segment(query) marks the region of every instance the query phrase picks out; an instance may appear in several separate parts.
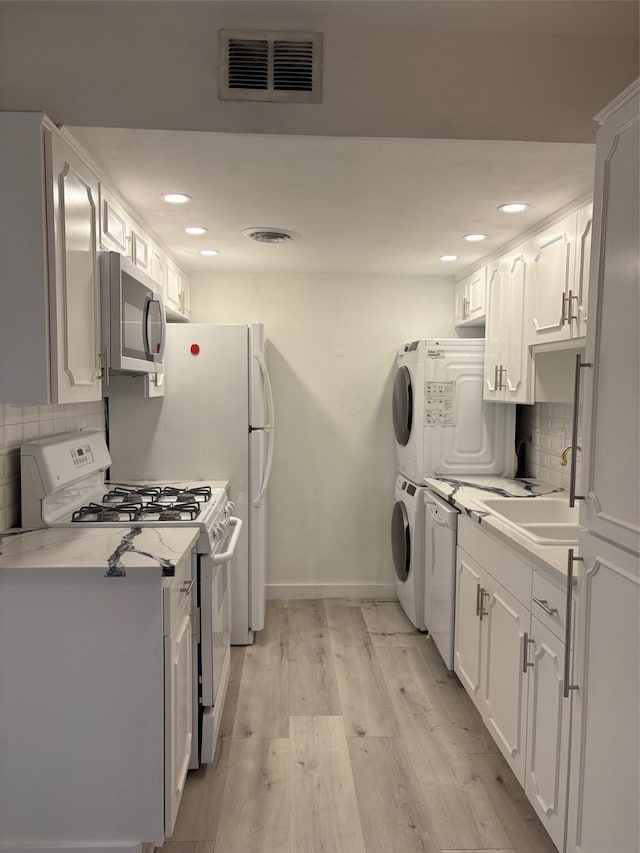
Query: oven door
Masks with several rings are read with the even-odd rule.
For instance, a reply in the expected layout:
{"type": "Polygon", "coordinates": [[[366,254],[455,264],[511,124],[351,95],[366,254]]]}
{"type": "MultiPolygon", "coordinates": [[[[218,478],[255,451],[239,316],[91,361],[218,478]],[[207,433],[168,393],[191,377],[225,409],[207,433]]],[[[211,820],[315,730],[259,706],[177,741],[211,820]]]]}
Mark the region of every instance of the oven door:
{"type": "Polygon", "coordinates": [[[112,371],[140,373],[156,372],[156,366],[163,363],[166,334],[166,321],[162,295],[157,285],[152,279],[119,253],[110,252],[104,254],[102,261],[101,282],[103,317],[103,341],[108,343],[105,358],[112,371]]]}
{"type": "Polygon", "coordinates": [[[219,689],[226,656],[230,653],[230,589],[229,562],[233,557],[242,525],[242,520],[232,517],[229,526],[231,533],[227,546],[224,551],[200,557],[200,646],[202,703],[203,707],[214,707],[219,698],[219,689]]]}

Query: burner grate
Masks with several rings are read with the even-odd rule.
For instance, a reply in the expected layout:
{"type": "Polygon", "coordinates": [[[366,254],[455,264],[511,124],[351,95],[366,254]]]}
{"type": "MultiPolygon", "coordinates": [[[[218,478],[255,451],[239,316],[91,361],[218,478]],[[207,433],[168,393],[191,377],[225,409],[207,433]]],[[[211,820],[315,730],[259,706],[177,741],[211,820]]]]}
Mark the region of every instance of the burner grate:
{"type": "Polygon", "coordinates": [[[140,511],[140,505],[133,503],[123,503],[112,506],[106,506],[94,503],[91,503],[74,512],[72,516],[72,522],[92,522],[133,521],[138,515],[140,511]]]}

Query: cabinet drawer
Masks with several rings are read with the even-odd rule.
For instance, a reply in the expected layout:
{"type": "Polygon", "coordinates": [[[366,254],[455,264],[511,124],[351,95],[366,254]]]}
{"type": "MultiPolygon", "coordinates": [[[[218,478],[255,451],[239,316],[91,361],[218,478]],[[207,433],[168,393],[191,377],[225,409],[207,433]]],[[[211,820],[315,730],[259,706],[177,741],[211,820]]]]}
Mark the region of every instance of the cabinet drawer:
{"type": "Polygon", "coordinates": [[[541,573],[534,572],[531,610],[533,615],[541,622],[558,638],[564,643],[565,637],[566,613],[566,593],[565,589],[554,583],[541,573]],[[557,612],[548,613],[549,610],[557,612]]]}
{"type": "Polygon", "coordinates": [[[189,552],[182,557],[175,569],[175,577],[167,578],[163,588],[163,628],[165,636],[169,636],[186,613],[195,610],[197,593],[196,588],[196,581],[197,577],[194,552],[189,552]]]}
{"type": "Polygon", "coordinates": [[[507,590],[529,609],[531,601],[532,577],[533,572],[531,566],[519,557],[512,549],[498,541],[491,533],[483,531],[480,524],[460,516],[458,531],[458,545],[476,561],[507,590]]]}

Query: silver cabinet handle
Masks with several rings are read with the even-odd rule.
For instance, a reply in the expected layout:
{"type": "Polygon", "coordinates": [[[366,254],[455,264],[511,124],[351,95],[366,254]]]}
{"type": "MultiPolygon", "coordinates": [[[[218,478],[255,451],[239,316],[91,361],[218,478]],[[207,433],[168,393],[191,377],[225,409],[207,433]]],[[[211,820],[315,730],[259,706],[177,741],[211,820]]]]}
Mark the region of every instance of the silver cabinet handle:
{"type": "Polygon", "coordinates": [[[548,600],[544,599],[540,599],[533,597],[532,601],[542,608],[546,613],[550,615],[554,615],[558,614],[558,609],[553,607],[548,607],[548,600]]]}
{"type": "Polygon", "coordinates": [[[469,316],[469,301],[467,297],[463,298],[463,319],[467,319],[469,316]]]}
{"type": "Polygon", "coordinates": [[[480,593],[481,587],[480,583],[478,583],[476,589],[476,616],[480,616],[480,593]]]}
{"type": "Polygon", "coordinates": [[[502,365],[500,365],[498,372],[499,377],[498,382],[498,390],[503,390],[507,387],[503,382],[503,376],[507,373],[507,369],[502,365]]]}
{"type": "Polygon", "coordinates": [[[109,368],[109,348],[107,345],[103,350],[103,371],[102,376],[104,384],[108,387],[110,383],[109,368]]]}
{"type": "Polygon", "coordinates": [[[578,428],[580,397],[580,389],[581,371],[583,368],[592,367],[592,363],[582,361],[582,355],[577,353],[575,366],[574,381],[573,419],[572,428],[571,459],[569,497],[569,506],[574,508],[576,500],[585,500],[585,495],[576,495],[577,458],[578,446],[578,428]]]}
{"type": "Polygon", "coordinates": [[[578,689],[578,685],[570,685],[570,645],[571,639],[572,605],[573,567],[574,562],[579,561],[583,561],[581,557],[574,556],[574,549],[568,549],[567,574],[566,608],[565,631],[565,648],[564,671],[564,698],[569,698],[569,691],[578,689]]]}
{"type": "Polygon", "coordinates": [[[189,581],[185,581],[183,586],[179,591],[187,595],[190,595],[195,582],[195,577],[189,581]]]}
{"type": "Polygon", "coordinates": [[[498,370],[499,368],[497,364],[495,365],[494,376],[494,391],[495,391],[499,390],[498,379],[498,370]]]}
{"type": "Polygon", "coordinates": [[[484,596],[491,596],[483,587],[480,587],[479,596],[479,613],[478,613],[480,621],[483,621],[483,617],[489,616],[488,612],[484,608],[484,596]]]}
{"type": "Polygon", "coordinates": [[[523,662],[522,671],[526,674],[529,667],[534,667],[534,663],[528,662],[528,645],[535,643],[535,640],[531,639],[526,631],[524,634],[523,653],[523,662]]]}
{"type": "Polygon", "coordinates": [[[573,300],[576,300],[577,303],[579,299],[578,295],[573,294],[572,290],[569,290],[568,294],[567,305],[567,321],[570,322],[574,320],[576,321],[579,319],[577,314],[573,315],[572,310],[573,306],[572,305],[573,300]]]}
{"type": "Polygon", "coordinates": [[[568,320],[566,314],[568,313],[566,310],[567,296],[564,292],[560,295],[562,296],[561,311],[561,316],[560,327],[562,328],[568,320]]]}

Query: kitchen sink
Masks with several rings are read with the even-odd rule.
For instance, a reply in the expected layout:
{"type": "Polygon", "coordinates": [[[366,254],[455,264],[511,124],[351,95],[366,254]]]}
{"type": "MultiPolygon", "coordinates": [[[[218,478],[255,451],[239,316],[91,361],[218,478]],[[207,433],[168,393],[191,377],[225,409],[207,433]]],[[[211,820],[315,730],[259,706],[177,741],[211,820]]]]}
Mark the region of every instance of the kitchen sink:
{"type": "Polygon", "coordinates": [[[558,498],[488,498],[478,504],[479,509],[484,510],[497,517],[538,544],[568,545],[577,544],[579,531],[578,516],[578,507],[569,507],[567,500],[558,498]]]}

